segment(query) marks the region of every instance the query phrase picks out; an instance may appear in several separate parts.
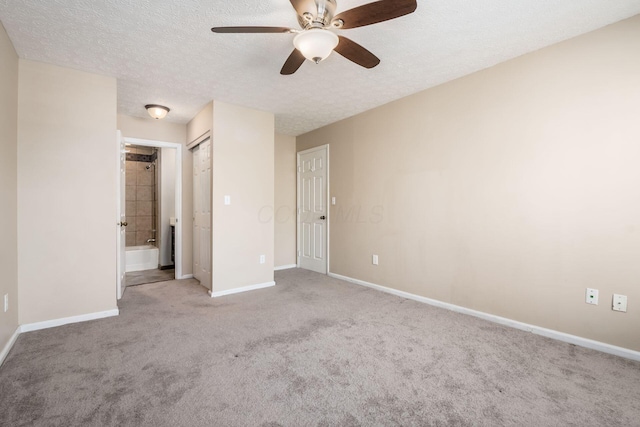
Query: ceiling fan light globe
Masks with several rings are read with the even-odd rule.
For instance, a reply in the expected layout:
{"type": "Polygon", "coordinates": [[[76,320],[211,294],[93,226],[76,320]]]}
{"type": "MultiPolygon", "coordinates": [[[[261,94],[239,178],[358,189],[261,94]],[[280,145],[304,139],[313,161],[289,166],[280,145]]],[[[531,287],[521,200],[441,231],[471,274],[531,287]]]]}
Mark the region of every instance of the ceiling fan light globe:
{"type": "Polygon", "coordinates": [[[305,58],[317,63],[327,58],[338,44],[339,40],[338,36],[332,32],[324,29],[315,28],[307,30],[297,35],[294,39],[294,47],[299,50],[305,58]]]}

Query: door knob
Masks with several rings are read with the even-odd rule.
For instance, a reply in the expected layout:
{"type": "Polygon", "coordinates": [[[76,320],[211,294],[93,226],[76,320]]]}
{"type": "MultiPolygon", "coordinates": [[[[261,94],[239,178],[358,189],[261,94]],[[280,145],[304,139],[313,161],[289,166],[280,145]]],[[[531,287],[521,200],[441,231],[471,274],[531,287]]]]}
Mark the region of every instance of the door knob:
{"type": "Polygon", "coordinates": [[[320,217],[321,220],[325,220],[326,219],[326,215],[325,217],[324,215],[320,217]]]}
{"type": "Polygon", "coordinates": [[[128,226],[128,222],[120,222],[120,223],[119,225],[123,227],[124,227],[128,226]]]}

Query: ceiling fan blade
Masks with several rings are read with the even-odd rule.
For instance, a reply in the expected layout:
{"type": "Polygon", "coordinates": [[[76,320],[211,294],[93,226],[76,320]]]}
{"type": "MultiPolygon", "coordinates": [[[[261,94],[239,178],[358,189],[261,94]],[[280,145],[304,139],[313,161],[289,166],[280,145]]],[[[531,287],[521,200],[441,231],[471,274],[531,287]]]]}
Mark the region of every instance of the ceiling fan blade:
{"type": "Polygon", "coordinates": [[[339,20],[343,21],[342,29],[347,29],[360,27],[377,23],[396,18],[412,13],[417,9],[417,0],[380,0],[351,9],[341,13],[334,17],[333,22],[339,20]]]}
{"type": "Polygon", "coordinates": [[[210,30],[215,33],[286,33],[295,32],[291,28],[283,27],[275,27],[253,26],[237,26],[233,27],[214,27],[210,30]]]}
{"type": "Polygon", "coordinates": [[[368,68],[372,68],[376,66],[380,63],[380,59],[375,56],[375,55],[365,48],[349,39],[339,35],[339,42],[334,50],[342,56],[363,67],[368,68]]]}
{"type": "Polygon", "coordinates": [[[296,72],[300,67],[306,59],[301,52],[296,49],[295,48],[286,61],[281,70],[280,74],[285,75],[290,75],[296,72]]]}

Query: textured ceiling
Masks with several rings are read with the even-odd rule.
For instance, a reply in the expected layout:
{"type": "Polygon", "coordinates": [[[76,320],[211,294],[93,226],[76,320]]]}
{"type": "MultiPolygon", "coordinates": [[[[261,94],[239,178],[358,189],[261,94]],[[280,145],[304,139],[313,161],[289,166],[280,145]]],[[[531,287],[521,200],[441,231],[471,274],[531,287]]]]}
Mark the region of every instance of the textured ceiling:
{"type": "MultiPolygon", "coordinates": [[[[281,76],[279,71],[292,49],[293,34],[212,34],[211,26],[256,25],[298,27],[296,15],[288,0],[0,0],[0,17],[20,57],[115,77],[118,81],[118,113],[146,117],[145,103],[157,103],[169,106],[172,110],[167,120],[186,124],[211,98],[275,113],[277,132],[298,135],[405,96],[640,13],[640,0],[418,0],[418,10],[413,14],[375,25],[339,32],[374,52],[381,60],[381,65],[368,71],[335,54],[318,65],[307,61],[293,76],[281,76]]],[[[371,0],[338,0],[338,12],[364,4],[371,0]]]]}

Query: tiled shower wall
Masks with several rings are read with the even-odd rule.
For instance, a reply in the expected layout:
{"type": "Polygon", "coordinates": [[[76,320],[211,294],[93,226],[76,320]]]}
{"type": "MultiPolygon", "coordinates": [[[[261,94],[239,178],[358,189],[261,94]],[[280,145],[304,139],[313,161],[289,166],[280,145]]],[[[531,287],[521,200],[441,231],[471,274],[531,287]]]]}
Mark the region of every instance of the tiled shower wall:
{"type": "MultiPolygon", "coordinates": [[[[156,193],[155,189],[156,181],[155,173],[156,167],[146,168],[151,162],[134,161],[126,159],[126,216],[128,224],[126,230],[126,246],[153,245],[155,243],[147,243],[148,239],[155,238],[156,221],[154,205],[156,202],[156,193]]],[[[156,149],[147,147],[128,146],[127,151],[132,154],[138,154],[153,155],[156,149]]]]}

